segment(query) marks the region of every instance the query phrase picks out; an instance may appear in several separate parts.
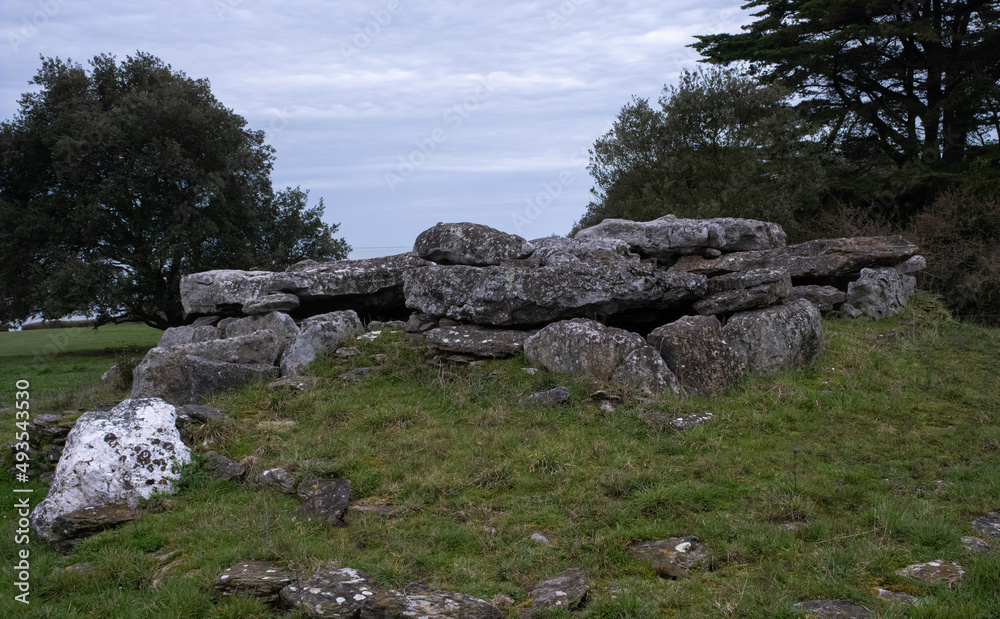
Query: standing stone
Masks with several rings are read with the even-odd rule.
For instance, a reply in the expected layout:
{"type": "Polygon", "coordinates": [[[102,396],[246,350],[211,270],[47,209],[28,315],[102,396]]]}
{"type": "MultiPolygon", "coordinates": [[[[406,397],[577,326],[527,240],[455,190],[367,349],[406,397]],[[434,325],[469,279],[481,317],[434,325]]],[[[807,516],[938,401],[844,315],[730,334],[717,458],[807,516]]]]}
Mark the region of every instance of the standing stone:
{"type": "Polygon", "coordinates": [[[520,619],[531,619],[548,616],[550,612],[559,609],[571,610],[577,607],[583,602],[588,591],[585,572],[579,568],[569,568],[554,578],[537,583],[528,596],[531,604],[521,612],[520,619]]]}
{"type": "Polygon", "coordinates": [[[683,393],[689,396],[716,396],[740,379],[746,370],[744,357],[735,352],[724,337],[721,324],[715,316],[686,316],[674,322],[660,327],[650,333],[647,340],[659,353],[676,378],[683,393]]]}
{"type": "Polygon", "coordinates": [[[420,234],[415,241],[414,250],[421,258],[443,264],[453,264],[479,266],[498,265],[503,261],[524,258],[534,252],[534,246],[521,237],[508,234],[484,225],[467,223],[440,223],[420,234]]]}
{"type": "Polygon", "coordinates": [[[281,359],[281,375],[286,376],[297,376],[313,361],[319,356],[333,353],[343,341],[352,336],[364,333],[365,329],[358,316],[352,309],[313,316],[303,321],[297,336],[281,359]]]}
{"type": "Polygon", "coordinates": [[[825,352],[820,311],[809,302],[800,299],[777,306],[735,314],[731,317],[722,331],[725,339],[733,349],[744,359],[748,369],[763,375],[772,374],[782,370],[808,367],[825,352]]]}
{"type": "Polygon", "coordinates": [[[159,399],[129,399],[108,411],[85,412],[79,419],[67,438],[65,449],[55,471],[55,476],[47,497],[36,506],[31,517],[32,524],[43,539],[53,538],[53,523],[59,516],[87,507],[122,504],[135,508],[140,500],[150,498],[154,492],[172,492],[176,474],[172,469],[175,463],[187,463],[190,459],[190,450],[185,446],[175,425],[176,415],[174,407],[159,399]]]}
{"type": "Polygon", "coordinates": [[[628,389],[636,389],[646,395],[659,395],[669,393],[676,395],[681,395],[681,387],[676,377],[656,349],[649,345],[645,345],[628,354],[614,371],[609,380],[615,384],[628,389]]]}
{"type": "Polygon", "coordinates": [[[550,324],[524,342],[525,357],[532,365],[542,365],[550,371],[588,376],[601,380],[608,380],[625,358],[634,351],[645,346],[643,338],[637,334],[621,329],[609,327],[591,319],[578,318],[550,324]]]}
{"type": "Polygon", "coordinates": [[[846,316],[852,318],[867,316],[877,320],[883,318],[896,315],[907,304],[915,289],[915,277],[908,275],[900,275],[895,268],[884,267],[862,269],[860,278],[848,285],[847,299],[840,311],[846,316]]]}

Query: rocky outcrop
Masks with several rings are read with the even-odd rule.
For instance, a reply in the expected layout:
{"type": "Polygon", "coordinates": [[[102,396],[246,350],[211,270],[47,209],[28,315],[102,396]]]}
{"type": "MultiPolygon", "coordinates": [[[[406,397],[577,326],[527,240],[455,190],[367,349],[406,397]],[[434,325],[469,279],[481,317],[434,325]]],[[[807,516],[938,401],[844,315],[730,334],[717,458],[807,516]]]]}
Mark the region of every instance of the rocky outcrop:
{"type": "Polygon", "coordinates": [[[774,307],[738,313],[730,317],[722,331],[723,337],[732,349],[740,356],[748,370],[764,375],[772,374],[782,370],[808,367],[825,352],[820,311],[808,301],[800,299],[774,307]]]}
{"type": "Polygon", "coordinates": [[[592,227],[581,230],[575,235],[575,239],[586,240],[598,238],[610,238],[624,241],[638,254],[663,260],[669,260],[679,255],[702,254],[707,248],[724,253],[742,251],[771,249],[785,246],[786,235],[778,224],[745,219],[725,218],[703,220],[681,219],[670,214],[648,222],[640,222],[618,219],[607,219],[592,227]]]}
{"type": "Polygon", "coordinates": [[[530,255],[535,249],[533,245],[521,237],[508,234],[480,224],[467,223],[440,223],[420,234],[414,243],[414,252],[421,258],[441,264],[449,264],[479,266],[498,265],[505,261],[524,258],[530,255]]]}
{"type": "Polygon", "coordinates": [[[462,266],[435,266],[408,273],[404,278],[404,288],[408,306],[416,311],[468,323],[497,326],[537,325],[574,317],[610,317],[633,310],[663,310],[696,300],[704,294],[706,279],[702,276],[657,270],[652,265],[626,261],[614,261],[603,264],[567,263],[549,267],[507,266],[478,267],[462,266]]]}
{"type": "Polygon", "coordinates": [[[850,319],[864,316],[877,319],[895,315],[904,307],[914,292],[916,281],[913,276],[902,274],[895,268],[863,268],[859,279],[849,284],[846,301],[841,308],[841,313],[850,319]]]}
{"type": "Polygon", "coordinates": [[[181,279],[181,297],[184,310],[189,316],[259,314],[271,307],[277,308],[293,304],[289,294],[298,299],[298,306],[287,311],[309,315],[347,309],[352,309],[361,313],[390,308],[401,309],[404,305],[402,285],[404,273],[432,264],[410,253],[381,258],[324,263],[309,260],[298,263],[283,272],[219,270],[188,275],[181,279]]]}
{"type": "Polygon", "coordinates": [[[83,413],[69,434],[48,495],[32,512],[31,523],[42,538],[51,540],[58,535],[53,527],[57,517],[85,508],[112,505],[125,505],[134,508],[141,499],[147,499],[155,492],[171,492],[176,478],[173,465],[190,461],[190,451],[184,444],[175,426],[176,414],[173,406],[159,399],[128,399],[109,411],[95,411],[83,413]]]}
{"type": "Polygon", "coordinates": [[[746,370],[745,357],[738,354],[725,339],[720,321],[715,316],[688,316],[653,330],[646,339],[657,350],[675,376],[683,393],[690,396],[713,396],[722,392],[742,377],[746,370]]]}

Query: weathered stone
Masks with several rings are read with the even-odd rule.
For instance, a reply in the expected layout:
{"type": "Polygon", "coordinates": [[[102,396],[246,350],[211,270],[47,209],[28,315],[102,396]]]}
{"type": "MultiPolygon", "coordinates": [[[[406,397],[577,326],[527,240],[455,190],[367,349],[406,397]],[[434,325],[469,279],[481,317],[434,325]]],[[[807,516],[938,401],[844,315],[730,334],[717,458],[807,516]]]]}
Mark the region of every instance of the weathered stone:
{"type": "Polygon", "coordinates": [[[549,535],[542,531],[535,531],[527,538],[531,541],[541,544],[545,546],[553,546],[554,544],[553,539],[549,535]]]}
{"type": "Polygon", "coordinates": [[[399,331],[405,330],[406,322],[398,320],[388,320],[384,321],[380,320],[372,320],[366,326],[367,333],[368,332],[399,331]]]}
{"type": "Polygon", "coordinates": [[[922,582],[929,585],[935,585],[946,584],[950,586],[960,583],[964,575],[964,570],[960,565],[951,561],[940,559],[911,565],[896,571],[896,574],[922,582]]]}
{"type": "Polygon", "coordinates": [[[733,314],[721,332],[731,348],[745,360],[745,365],[749,370],[765,375],[788,369],[805,368],[825,353],[820,311],[809,302],[800,299],[777,306],[733,314]]]}
{"type": "Polygon", "coordinates": [[[118,365],[116,364],[102,374],[100,381],[101,380],[102,385],[107,386],[114,386],[118,382],[121,372],[118,365]]]}
{"type": "Polygon", "coordinates": [[[801,286],[794,286],[786,300],[805,299],[815,306],[822,312],[830,312],[838,308],[847,298],[847,293],[832,286],[805,285],[801,286]]]}
{"type": "Polygon", "coordinates": [[[849,284],[846,301],[841,308],[841,313],[852,318],[863,316],[879,319],[895,315],[907,304],[915,289],[915,277],[908,275],[901,275],[893,268],[862,268],[860,278],[849,284]]]}
{"type": "Polygon", "coordinates": [[[1000,512],[990,512],[971,521],[971,526],[984,534],[988,537],[995,540],[1000,539],[1000,512]]]}
{"type": "Polygon", "coordinates": [[[716,315],[772,305],[787,297],[792,289],[791,276],[781,269],[754,269],[749,271],[731,273],[709,279],[707,283],[707,296],[692,305],[698,313],[704,315],[716,315]]]}
{"type": "Polygon", "coordinates": [[[900,236],[864,237],[814,240],[791,246],[766,250],[732,253],[710,260],[695,256],[684,256],[670,270],[675,271],[714,275],[763,268],[783,268],[794,278],[840,276],[859,272],[863,268],[896,265],[916,254],[918,248],[900,236]]]}
{"type": "Polygon", "coordinates": [[[911,604],[915,603],[919,600],[914,596],[902,592],[898,592],[879,588],[876,597],[882,600],[888,601],[892,603],[911,604]]]}
{"type": "Polygon", "coordinates": [[[55,518],[52,524],[49,539],[59,550],[66,551],[73,547],[78,541],[102,531],[135,519],[141,515],[140,510],[122,505],[101,505],[84,507],[73,511],[61,514],[55,518]]]}
{"type": "Polygon", "coordinates": [[[374,368],[368,367],[360,367],[341,374],[337,377],[341,380],[353,382],[358,382],[362,380],[374,371],[374,368]]]}
{"type": "Polygon", "coordinates": [[[610,376],[610,381],[615,384],[628,389],[634,389],[646,395],[658,395],[668,393],[680,395],[681,391],[680,384],[657,350],[647,344],[628,354],[610,376]]]}
{"type": "Polygon", "coordinates": [[[568,403],[571,398],[571,394],[568,388],[563,386],[559,386],[551,389],[535,393],[520,399],[519,403],[537,404],[542,405],[553,406],[568,403]]]}
{"type": "Polygon", "coordinates": [[[180,288],[184,311],[191,315],[239,315],[246,305],[271,294],[283,293],[296,295],[300,302],[299,312],[305,310],[308,305],[321,305],[323,311],[350,309],[361,311],[391,307],[403,308],[402,277],[406,271],[427,266],[431,263],[410,254],[360,260],[323,263],[309,260],[298,263],[283,272],[219,270],[188,275],[182,278],[180,288]]]}
{"type": "Polygon", "coordinates": [[[713,413],[705,411],[704,412],[687,414],[670,419],[668,425],[673,428],[679,430],[684,430],[699,425],[703,425],[715,417],[713,413]]]}
{"type": "Polygon", "coordinates": [[[357,315],[352,309],[313,316],[303,321],[298,335],[281,360],[281,375],[286,376],[297,376],[318,356],[331,353],[337,349],[342,342],[352,336],[364,333],[364,327],[357,315]]]}
{"type": "Polygon", "coordinates": [[[479,357],[498,358],[512,356],[522,351],[524,342],[535,331],[506,330],[467,325],[435,328],[425,332],[426,341],[433,353],[441,352],[467,354],[479,357]]]}
{"type": "Polygon", "coordinates": [[[285,587],[296,582],[298,577],[295,573],[279,569],[272,561],[247,561],[232,566],[223,571],[215,580],[213,584],[214,589],[225,596],[243,594],[266,598],[276,595],[285,587]]]}
{"type": "Polygon", "coordinates": [[[228,481],[242,477],[244,470],[240,464],[219,454],[213,453],[209,453],[206,465],[207,470],[212,476],[224,481],[228,481]]]}
{"type": "Polygon", "coordinates": [[[406,322],[405,329],[408,333],[422,333],[438,326],[438,321],[436,317],[421,313],[413,313],[406,322]]]}
{"type": "Polygon", "coordinates": [[[258,477],[257,481],[266,486],[272,487],[281,492],[288,494],[293,494],[296,492],[295,485],[295,476],[280,466],[262,472],[258,477]]]}
{"type": "Polygon", "coordinates": [[[817,619],[867,619],[871,615],[865,608],[853,605],[847,604],[839,600],[812,600],[794,604],[793,609],[804,612],[817,619]]]}
{"type": "Polygon", "coordinates": [[[588,239],[557,237],[549,237],[530,241],[537,248],[527,261],[538,266],[555,266],[561,264],[580,262],[596,264],[617,261],[630,261],[637,262],[641,259],[639,255],[631,252],[628,243],[617,239],[598,238],[588,239]]]}
{"type": "Polygon", "coordinates": [[[329,619],[356,619],[364,603],[380,590],[371,585],[366,574],[352,568],[322,569],[300,584],[292,583],[280,590],[280,598],[286,605],[300,608],[305,616],[329,619]]]}
{"type": "Polygon", "coordinates": [[[348,506],[347,517],[350,518],[363,517],[370,514],[375,514],[383,518],[390,518],[396,515],[396,508],[393,504],[379,500],[372,500],[364,502],[352,504],[348,506]]]}
{"type": "Polygon", "coordinates": [[[278,368],[272,365],[254,365],[229,363],[210,360],[169,350],[155,348],[149,351],[141,364],[135,369],[132,398],[156,397],[177,405],[199,402],[205,396],[259,382],[270,382],[278,377],[278,368]]]}
{"type": "Polygon", "coordinates": [[[192,419],[199,422],[204,423],[212,422],[227,426],[235,424],[235,420],[230,416],[220,409],[206,405],[188,404],[176,408],[179,414],[182,411],[192,419]]]}
{"type": "Polygon", "coordinates": [[[28,424],[29,443],[33,449],[40,449],[47,445],[63,445],[72,428],[76,424],[76,420],[66,420],[67,414],[38,414],[32,416],[28,424]]]}
{"type": "Polygon", "coordinates": [[[967,550],[983,554],[987,554],[991,553],[993,549],[987,541],[977,537],[969,536],[964,536],[960,539],[962,543],[967,550]]]}
{"type": "Polygon", "coordinates": [[[581,262],[534,268],[519,265],[482,267],[460,266],[434,266],[406,275],[404,287],[408,306],[421,312],[469,323],[498,326],[536,325],[574,317],[605,317],[636,310],[657,311],[677,306],[703,296],[705,288],[704,276],[655,270],[651,264],[619,261],[598,264],[581,262]]]}
{"type": "Polygon", "coordinates": [[[407,594],[395,591],[383,591],[372,596],[363,602],[357,619],[503,619],[502,613],[486,601],[464,594],[455,592],[435,591],[407,594]]]}
{"type": "Polygon", "coordinates": [[[687,574],[690,568],[707,560],[697,536],[685,536],[665,539],[653,542],[644,542],[630,546],[629,552],[652,567],[661,577],[670,578],[678,578],[687,574]]]}
{"type": "Polygon", "coordinates": [[[640,222],[618,219],[606,219],[597,225],[581,230],[575,235],[576,239],[612,238],[626,241],[633,251],[645,256],[668,260],[678,255],[699,254],[708,247],[723,252],[731,252],[777,248],[785,245],[786,235],[778,224],[745,219],[723,218],[702,220],[680,219],[670,214],[648,222],[640,222]]]}
{"type": "Polygon", "coordinates": [[[648,342],[657,350],[677,379],[683,394],[690,396],[713,396],[719,394],[742,377],[746,370],[744,357],[735,352],[724,338],[721,324],[715,316],[686,316],[674,322],[660,327],[651,332],[647,338],[648,342]]]}
{"type": "Polygon", "coordinates": [[[157,345],[157,348],[168,349],[190,344],[215,340],[224,336],[224,332],[218,328],[213,326],[183,326],[168,328],[162,335],[157,345]]]}
{"type": "Polygon", "coordinates": [[[927,265],[925,257],[920,255],[914,255],[905,261],[895,265],[894,267],[899,274],[902,275],[910,274],[925,269],[927,265]]]}
{"type": "Polygon", "coordinates": [[[287,293],[271,293],[252,300],[242,306],[242,313],[250,316],[267,314],[273,312],[288,312],[294,310],[300,306],[300,300],[296,295],[287,293]]]}
{"type": "Polygon", "coordinates": [[[414,250],[421,258],[443,264],[471,265],[476,266],[498,265],[502,262],[526,257],[534,251],[534,246],[523,238],[515,235],[511,235],[483,225],[464,222],[466,223],[440,223],[420,234],[415,241],[414,250]]]}
{"type": "Polygon", "coordinates": [[[531,364],[544,366],[550,371],[589,376],[601,380],[609,379],[625,358],[632,352],[645,346],[643,338],[637,334],[621,329],[606,326],[596,321],[583,318],[577,318],[550,324],[524,342],[524,355],[531,364]]]}
{"type": "Polygon", "coordinates": [[[532,619],[536,617],[546,617],[552,611],[559,609],[571,610],[581,605],[588,592],[585,572],[579,568],[569,568],[554,578],[537,583],[528,595],[530,606],[521,611],[520,618],[525,619],[532,619]]]}
{"type": "Polygon", "coordinates": [[[299,334],[300,330],[294,320],[288,314],[276,311],[262,315],[230,320],[220,329],[227,338],[245,336],[264,331],[274,334],[279,342],[280,354],[283,354],[299,334]]]}
{"type": "Polygon", "coordinates": [[[333,481],[323,482],[305,482],[298,487],[297,491],[302,502],[300,506],[294,511],[294,515],[301,515],[310,520],[314,518],[324,519],[339,527],[345,525],[344,519],[349,505],[351,482],[345,478],[333,481]]]}
{"type": "Polygon", "coordinates": [[[175,408],[165,402],[155,399],[129,399],[108,411],[91,411],[81,416],[67,438],[65,450],[56,470],[55,477],[47,497],[36,506],[31,517],[32,524],[43,539],[53,538],[53,522],[60,516],[83,508],[122,503],[135,508],[139,500],[149,498],[155,492],[171,492],[176,475],[172,470],[173,464],[190,461],[190,451],[184,444],[175,426],[175,408]]]}

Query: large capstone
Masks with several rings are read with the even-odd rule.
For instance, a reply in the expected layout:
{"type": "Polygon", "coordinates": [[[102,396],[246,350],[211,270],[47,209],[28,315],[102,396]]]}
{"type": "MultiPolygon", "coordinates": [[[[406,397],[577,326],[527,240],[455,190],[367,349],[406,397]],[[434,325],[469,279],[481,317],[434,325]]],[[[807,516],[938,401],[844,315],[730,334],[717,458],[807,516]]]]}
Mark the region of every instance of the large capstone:
{"type": "Polygon", "coordinates": [[[469,266],[434,266],[408,273],[405,277],[405,290],[408,307],[423,313],[469,323],[498,326],[537,325],[575,317],[604,318],[635,310],[660,311],[690,302],[704,295],[706,279],[700,275],[664,272],[650,265],[631,261],[612,261],[605,263],[587,263],[578,261],[549,267],[511,266],[473,267],[469,266]]]}
{"type": "Polygon", "coordinates": [[[508,234],[481,224],[462,222],[464,223],[440,223],[420,234],[415,241],[414,250],[421,258],[443,264],[453,264],[479,266],[498,265],[502,262],[526,257],[534,251],[534,246],[520,236],[508,234]]]}
{"type": "Polygon", "coordinates": [[[154,492],[171,493],[177,475],[173,466],[190,461],[190,451],[183,443],[176,427],[176,412],[173,406],[159,399],[128,399],[109,411],[95,411],[83,413],[69,434],[47,497],[36,506],[31,517],[32,524],[42,538],[53,539],[53,523],[58,517],[84,508],[116,504],[135,507],[140,500],[150,498],[154,492]]]}

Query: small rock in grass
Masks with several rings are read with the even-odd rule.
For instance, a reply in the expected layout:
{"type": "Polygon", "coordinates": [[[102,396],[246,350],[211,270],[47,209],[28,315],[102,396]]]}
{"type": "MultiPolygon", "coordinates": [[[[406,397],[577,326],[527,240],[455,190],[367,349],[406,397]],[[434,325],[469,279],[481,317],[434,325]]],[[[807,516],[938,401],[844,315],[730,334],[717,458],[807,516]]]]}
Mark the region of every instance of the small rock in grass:
{"type": "Polygon", "coordinates": [[[697,536],[685,536],[650,542],[639,543],[630,547],[629,552],[655,569],[660,576],[674,579],[686,575],[690,568],[707,560],[707,556],[703,551],[697,536]]]}
{"type": "Polygon", "coordinates": [[[525,403],[547,405],[551,406],[563,404],[570,401],[571,395],[569,389],[563,386],[559,386],[548,390],[535,393],[520,399],[519,403],[525,403]]]}
{"type": "Polygon", "coordinates": [[[967,550],[983,554],[988,554],[992,552],[992,546],[987,542],[981,538],[970,536],[962,536],[961,541],[967,550]]]}
{"type": "Polygon", "coordinates": [[[536,617],[546,617],[552,611],[558,609],[572,609],[578,607],[583,601],[588,591],[586,583],[586,576],[583,570],[579,568],[570,568],[554,578],[537,583],[529,595],[530,605],[521,612],[520,617],[524,619],[532,619],[536,617]]]}
{"type": "Polygon", "coordinates": [[[960,582],[964,575],[964,570],[959,564],[941,559],[911,565],[896,571],[896,574],[922,582],[929,585],[947,584],[951,586],[960,582]]]}
{"type": "Polygon", "coordinates": [[[980,531],[988,537],[994,539],[1000,539],[1000,512],[991,512],[971,521],[971,525],[976,529],[980,531]]]}
{"type": "Polygon", "coordinates": [[[799,603],[793,605],[793,609],[804,612],[817,619],[866,619],[870,616],[869,612],[865,608],[848,604],[838,600],[812,600],[799,603]]]}

